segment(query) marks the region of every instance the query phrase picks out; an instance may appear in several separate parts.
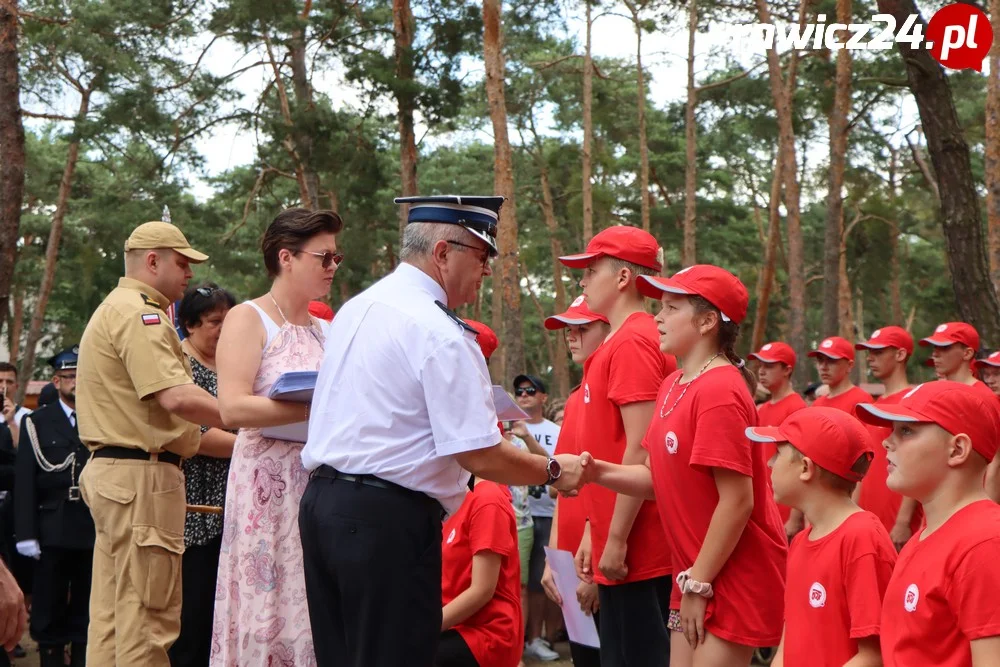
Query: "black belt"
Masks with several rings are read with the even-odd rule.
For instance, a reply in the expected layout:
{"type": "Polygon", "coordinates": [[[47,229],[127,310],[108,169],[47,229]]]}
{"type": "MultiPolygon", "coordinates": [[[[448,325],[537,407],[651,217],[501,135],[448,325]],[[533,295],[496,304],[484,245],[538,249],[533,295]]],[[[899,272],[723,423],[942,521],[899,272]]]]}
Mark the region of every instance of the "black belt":
{"type": "Polygon", "coordinates": [[[310,476],[314,478],[318,477],[335,481],[343,481],[396,492],[404,494],[430,506],[435,510],[443,513],[443,509],[438,501],[425,494],[382,479],[373,475],[344,473],[324,464],[311,472],[310,476]]]}
{"type": "Polygon", "coordinates": [[[156,453],[151,453],[141,449],[117,446],[107,446],[94,451],[93,458],[109,458],[143,460],[155,460],[161,462],[168,463],[180,467],[182,459],[180,455],[167,451],[163,451],[156,453]]]}

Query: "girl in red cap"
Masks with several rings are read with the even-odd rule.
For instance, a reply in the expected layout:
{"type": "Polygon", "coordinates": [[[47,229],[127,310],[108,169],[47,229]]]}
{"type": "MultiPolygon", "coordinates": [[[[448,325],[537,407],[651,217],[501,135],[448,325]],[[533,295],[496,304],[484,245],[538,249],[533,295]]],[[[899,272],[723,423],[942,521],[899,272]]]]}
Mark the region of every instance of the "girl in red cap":
{"type": "Polygon", "coordinates": [[[783,623],[784,576],[787,547],[782,523],[769,487],[767,463],[760,448],[752,447],[744,431],[758,422],[752,395],[756,381],[734,350],[740,323],[747,313],[748,292],[733,274],[712,265],[696,265],[680,271],[671,278],[643,277],[640,281],[643,294],[660,299],[662,308],[656,318],[662,351],[677,355],[683,369],[666,377],[656,401],[656,411],[643,443],[648,455],[645,465],[622,466],[596,461],[595,481],[620,492],[655,499],[672,551],[673,566],[677,581],[671,601],[671,667],[749,665],[755,647],[777,646],[783,623]]]}

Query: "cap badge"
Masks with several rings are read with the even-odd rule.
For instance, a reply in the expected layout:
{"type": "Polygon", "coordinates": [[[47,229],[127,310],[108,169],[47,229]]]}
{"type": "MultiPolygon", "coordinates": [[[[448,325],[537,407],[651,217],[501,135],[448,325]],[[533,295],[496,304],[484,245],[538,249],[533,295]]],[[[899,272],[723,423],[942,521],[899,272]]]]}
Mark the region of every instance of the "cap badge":
{"type": "Polygon", "coordinates": [[[941,333],[947,330],[949,325],[945,324],[941,324],[935,329],[935,333],[941,333]]]}
{"type": "Polygon", "coordinates": [[[834,341],[830,339],[826,339],[828,340],[824,340],[821,344],[821,347],[825,349],[832,348],[834,344],[834,341]]]}
{"type": "Polygon", "coordinates": [[[872,339],[878,338],[881,334],[881,330],[880,329],[874,331],[871,336],[872,339]]]}
{"type": "Polygon", "coordinates": [[[903,397],[903,399],[907,399],[914,395],[923,385],[924,384],[920,384],[915,387],[907,392],[903,397]]]}
{"type": "Polygon", "coordinates": [[[772,345],[770,343],[765,345],[761,348],[761,351],[769,351],[772,347],[772,345]]]}
{"type": "Polygon", "coordinates": [[[576,298],[572,303],[570,307],[574,308],[579,306],[583,304],[585,299],[585,297],[581,295],[576,298]]]}

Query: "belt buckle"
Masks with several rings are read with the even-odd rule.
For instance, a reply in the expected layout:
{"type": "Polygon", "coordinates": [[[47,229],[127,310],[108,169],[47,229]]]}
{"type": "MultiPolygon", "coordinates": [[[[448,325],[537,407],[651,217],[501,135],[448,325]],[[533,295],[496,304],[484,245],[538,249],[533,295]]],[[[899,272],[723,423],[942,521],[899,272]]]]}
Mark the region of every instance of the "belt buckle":
{"type": "Polygon", "coordinates": [[[71,486],[68,490],[68,500],[73,501],[79,501],[81,497],[80,490],[80,486],[71,486]]]}

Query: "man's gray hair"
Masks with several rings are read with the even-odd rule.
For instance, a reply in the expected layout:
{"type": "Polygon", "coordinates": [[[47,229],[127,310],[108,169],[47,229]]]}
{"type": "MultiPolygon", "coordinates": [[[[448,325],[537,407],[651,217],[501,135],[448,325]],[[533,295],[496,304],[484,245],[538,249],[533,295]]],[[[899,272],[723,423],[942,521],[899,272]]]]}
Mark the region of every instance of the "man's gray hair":
{"type": "Polygon", "coordinates": [[[400,252],[400,261],[407,261],[428,256],[439,241],[464,241],[468,232],[459,225],[444,223],[431,223],[421,222],[408,224],[404,229],[402,244],[400,252]]]}

